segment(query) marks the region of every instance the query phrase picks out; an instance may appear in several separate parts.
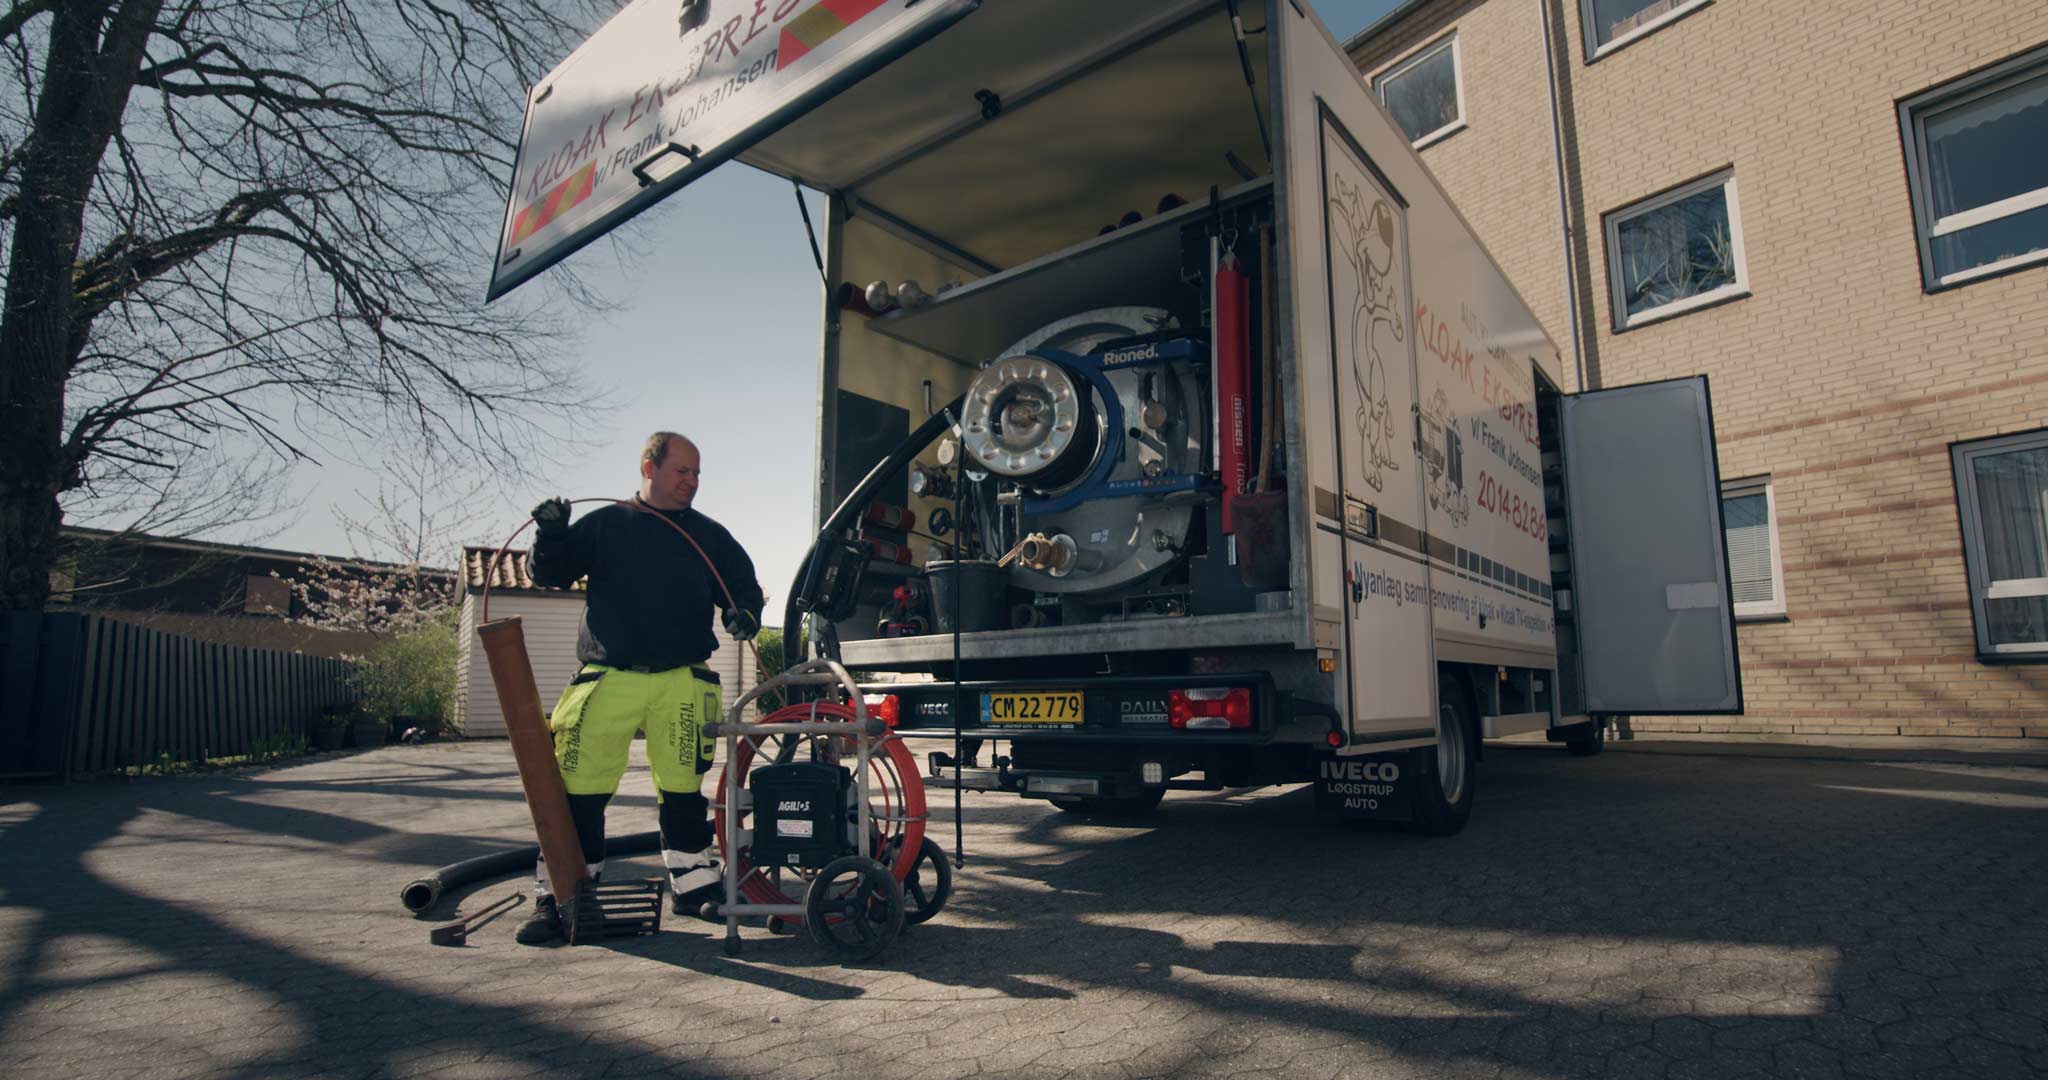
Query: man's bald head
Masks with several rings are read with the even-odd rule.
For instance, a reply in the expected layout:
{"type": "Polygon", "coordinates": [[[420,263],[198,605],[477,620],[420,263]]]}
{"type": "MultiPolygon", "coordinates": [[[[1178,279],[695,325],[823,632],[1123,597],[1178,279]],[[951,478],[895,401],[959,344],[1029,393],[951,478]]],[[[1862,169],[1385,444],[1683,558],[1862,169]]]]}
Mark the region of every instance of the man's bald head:
{"type": "Polygon", "coordinates": [[[690,508],[701,476],[701,456],[698,447],[686,437],[676,432],[660,431],[650,436],[643,447],[641,469],[642,481],[640,495],[642,501],[658,509],[677,510],[690,508]]]}

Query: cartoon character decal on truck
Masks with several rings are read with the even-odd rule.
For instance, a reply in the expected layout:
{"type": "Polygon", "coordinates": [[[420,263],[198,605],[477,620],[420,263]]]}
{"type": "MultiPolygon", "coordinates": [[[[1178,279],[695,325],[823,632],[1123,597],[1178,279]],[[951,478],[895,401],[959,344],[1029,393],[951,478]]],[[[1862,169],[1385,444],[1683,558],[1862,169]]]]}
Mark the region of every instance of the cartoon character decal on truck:
{"type": "Polygon", "coordinates": [[[1393,211],[1385,200],[1336,175],[1334,196],[1330,199],[1333,248],[1354,268],[1359,288],[1351,300],[1351,350],[1353,370],[1363,401],[1355,419],[1361,438],[1362,480],[1376,491],[1384,491],[1384,471],[1399,471],[1400,465],[1395,452],[1396,419],[1388,391],[1385,369],[1389,360],[1401,357],[1406,335],[1394,273],[1396,229],[1393,211]]]}

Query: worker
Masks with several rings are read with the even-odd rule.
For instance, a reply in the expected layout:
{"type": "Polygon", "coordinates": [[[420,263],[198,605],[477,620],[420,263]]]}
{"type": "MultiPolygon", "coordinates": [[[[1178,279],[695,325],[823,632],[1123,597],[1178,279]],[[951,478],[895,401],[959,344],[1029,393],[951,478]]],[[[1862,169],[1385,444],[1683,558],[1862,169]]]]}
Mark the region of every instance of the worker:
{"type": "MultiPolygon", "coordinates": [[[[631,505],[609,504],[570,524],[568,501],[553,498],[536,506],[532,575],[537,584],[561,588],[587,577],[586,603],[578,634],[579,671],[565,688],[550,717],[555,753],[589,876],[596,878],[603,868],[605,809],[626,770],[631,740],[643,729],[657,796],[663,860],[670,877],[673,911],[685,915],[722,893],[720,865],[708,849],[713,835],[701,784],[712,763],[717,740],[705,736],[703,725],[721,715],[719,677],[703,664],[719,646],[709,623],[713,606],[723,609],[722,624],[736,641],[753,638],[765,600],[750,558],[724,527],[691,507],[701,478],[700,448],[675,432],[657,432],[647,440],[641,456],[639,494],[631,505]],[[682,528],[702,548],[701,553],[658,516],[682,528]]],[[[559,911],[543,863],[538,865],[535,909],[516,935],[521,944],[545,944],[562,939],[559,911]]]]}

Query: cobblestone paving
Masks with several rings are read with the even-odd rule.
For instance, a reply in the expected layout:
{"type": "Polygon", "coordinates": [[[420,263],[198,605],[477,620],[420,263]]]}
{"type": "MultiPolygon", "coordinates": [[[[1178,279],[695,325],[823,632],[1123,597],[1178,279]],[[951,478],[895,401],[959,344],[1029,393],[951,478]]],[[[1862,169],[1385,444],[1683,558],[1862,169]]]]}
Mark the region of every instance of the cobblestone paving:
{"type": "MultiPolygon", "coordinates": [[[[444,900],[426,921],[404,914],[396,891],[420,870],[502,847],[529,827],[503,744],[395,748],[264,771],[0,792],[0,1077],[355,1076],[1089,1076],[1625,1077],[2036,1076],[2048,1071],[2047,769],[1621,754],[1579,761],[1551,747],[1490,749],[1474,824],[1450,840],[1310,826],[1307,792],[1177,796],[1141,824],[1068,816],[1031,802],[969,797],[966,868],[948,910],[868,967],[839,967],[807,940],[750,933],[744,957],[725,959],[713,930],[695,922],[612,948],[532,950],[512,944],[513,918],[486,925],[465,950],[429,947],[427,927],[513,890],[503,883],[444,900]]],[[[615,832],[652,827],[652,795],[639,769],[611,814],[615,832]]]]}

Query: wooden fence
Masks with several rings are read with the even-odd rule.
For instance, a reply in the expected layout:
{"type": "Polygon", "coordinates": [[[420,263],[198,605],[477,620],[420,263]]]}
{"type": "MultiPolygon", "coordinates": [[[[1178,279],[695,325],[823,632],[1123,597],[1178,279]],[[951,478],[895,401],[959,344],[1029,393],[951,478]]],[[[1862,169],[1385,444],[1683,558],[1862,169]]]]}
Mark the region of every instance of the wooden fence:
{"type": "Polygon", "coordinates": [[[248,754],[260,745],[309,734],[322,708],[349,704],[355,697],[346,680],[351,665],[339,660],[200,641],[94,615],[7,613],[0,631],[0,774],[69,776],[165,761],[183,762],[248,754]]]}

